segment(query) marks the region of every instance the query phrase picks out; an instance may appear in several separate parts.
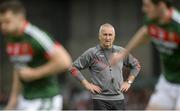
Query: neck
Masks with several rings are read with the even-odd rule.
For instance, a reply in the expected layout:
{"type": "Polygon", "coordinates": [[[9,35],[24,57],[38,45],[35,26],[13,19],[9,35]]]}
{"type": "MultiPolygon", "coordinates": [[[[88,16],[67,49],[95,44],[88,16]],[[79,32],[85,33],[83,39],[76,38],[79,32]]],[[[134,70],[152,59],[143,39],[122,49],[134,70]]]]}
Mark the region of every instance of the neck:
{"type": "Polygon", "coordinates": [[[26,27],[28,23],[26,20],[22,20],[24,21],[20,22],[18,27],[17,28],[16,34],[15,32],[14,35],[18,35],[16,36],[21,35],[23,34],[26,27]]]}
{"type": "Polygon", "coordinates": [[[102,44],[100,44],[101,47],[105,49],[111,49],[112,47],[112,45],[106,46],[102,44]]]}

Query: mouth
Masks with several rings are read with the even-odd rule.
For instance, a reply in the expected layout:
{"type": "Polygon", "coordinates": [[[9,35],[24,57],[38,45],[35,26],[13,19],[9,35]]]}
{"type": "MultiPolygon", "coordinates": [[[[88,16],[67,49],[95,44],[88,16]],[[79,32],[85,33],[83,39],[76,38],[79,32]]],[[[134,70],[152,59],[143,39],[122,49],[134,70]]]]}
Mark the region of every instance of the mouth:
{"type": "Polygon", "coordinates": [[[112,43],[109,41],[104,42],[107,44],[108,44],[112,43]]]}
{"type": "Polygon", "coordinates": [[[110,40],[106,40],[105,42],[112,42],[110,40]]]}

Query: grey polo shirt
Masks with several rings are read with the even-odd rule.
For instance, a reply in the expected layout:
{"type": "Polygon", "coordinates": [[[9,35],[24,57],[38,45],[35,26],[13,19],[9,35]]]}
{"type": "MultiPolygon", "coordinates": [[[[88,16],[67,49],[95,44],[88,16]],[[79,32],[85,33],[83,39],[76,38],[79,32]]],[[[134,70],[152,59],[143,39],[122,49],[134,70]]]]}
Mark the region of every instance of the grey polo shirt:
{"type": "Polygon", "coordinates": [[[115,65],[111,66],[108,61],[109,61],[110,56],[114,53],[120,52],[124,50],[126,50],[125,49],[119,46],[112,45],[114,46],[110,49],[105,49],[100,47],[100,45],[98,45],[96,46],[91,48],[86,51],[79,57],[74,61],[73,66],[71,70],[72,75],[74,75],[77,79],[81,81],[85,79],[81,72],[80,71],[84,69],[88,68],[91,74],[91,82],[96,85],[97,85],[102,89],[102,93],[100,94],[92,94],[92,98],[94,99],[109,100],[120,100],[124,99],[124,95],[123,94],[120,90],[120,87],[124,80],[123,81],[123,76],[122,71],[123,65],[130,68],[130,74],[136,76],[137,76],[140,69],[140,66],[138,61],[132,55],[128,55],[128,57],[122,61],[119,62],[115,65]]]}

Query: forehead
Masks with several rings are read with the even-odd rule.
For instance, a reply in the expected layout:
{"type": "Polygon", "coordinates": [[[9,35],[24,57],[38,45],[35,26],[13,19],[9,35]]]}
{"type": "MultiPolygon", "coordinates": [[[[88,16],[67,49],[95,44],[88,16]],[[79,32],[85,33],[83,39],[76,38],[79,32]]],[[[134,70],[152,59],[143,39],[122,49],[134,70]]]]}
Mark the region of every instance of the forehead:
{"type": "Polygon", "coordinates": [[[3,13],[0,13],[0,18],[3,19],[14,18],[15,16],[15,14],[11,11],[9,10],[3,13]]]}
{"type": "Polygon", "coordinates": [[[144,4],[152,4],[151,0],[142,0],[144,4]]]}
{"type": "Polygon", "coordinates": [[[114,33],[114,28],[112,27],[102,27],[102,28],[101,32],[104,33],[114,33]]]}

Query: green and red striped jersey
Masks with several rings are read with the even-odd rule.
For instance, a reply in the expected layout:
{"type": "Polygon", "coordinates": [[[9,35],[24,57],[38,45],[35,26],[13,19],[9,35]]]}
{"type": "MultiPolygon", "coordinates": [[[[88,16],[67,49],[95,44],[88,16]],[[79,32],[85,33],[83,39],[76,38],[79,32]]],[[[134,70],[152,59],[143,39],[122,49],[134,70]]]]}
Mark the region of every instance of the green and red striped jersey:
{"type": "MultiPolygon", "coordinates": [[[[47,63],[48,61],[48,57],[50,57],[53,50],[56,44],[55,42],[50,35],[33,25],[29,23],[26,23],[21,36],[17,36],[9,35],[5,38],[6,44],[6,50],[10,58],[10,60],[14,65],[15,68],[21,68],[27,66],[33,68],[40,66],[47,63]]],[[[57,81],[57,77],[53,76],[49,76],[41,79],[30,82],[26,82],[21,80],[23,85],[23,96],[27,99],[43,98],[55,96],[55,95],[59,94],[59,86],[57,81]]]]}
{"type": "Polygon", "coordinates": [[[153,43],[159,52],[160,54],[160,58],[162,66],[162,72],[165,76],[166,79],[170,82],[179,84],[180,82],[180,13],[175,9],[170,9],[169,12],[169,22],[165,24],[163,24],[159,23],[157,19],[148,19],[146,16],[145,23],[146,27],[147,25],[148,31],[148,35],[150,35],[153,43]]]}

